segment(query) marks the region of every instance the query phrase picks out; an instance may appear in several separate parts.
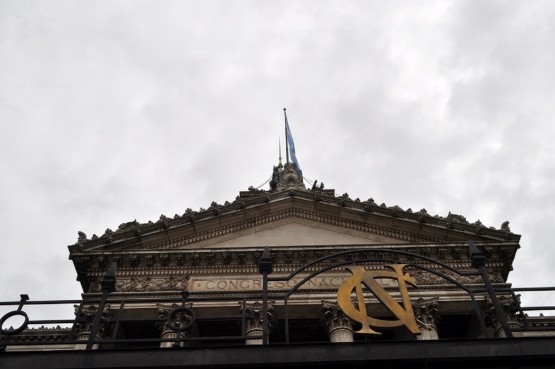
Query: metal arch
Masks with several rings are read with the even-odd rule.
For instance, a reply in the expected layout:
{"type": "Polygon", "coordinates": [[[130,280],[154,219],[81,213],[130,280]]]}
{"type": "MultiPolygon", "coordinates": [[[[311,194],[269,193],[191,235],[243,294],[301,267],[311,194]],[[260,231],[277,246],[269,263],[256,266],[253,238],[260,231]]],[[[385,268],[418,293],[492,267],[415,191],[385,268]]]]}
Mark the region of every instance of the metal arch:
{"type": "MultiPolygon", "coordinates": [[[[373,249],[355,250],[353,249],[339,252],[316,259],[306,264],[292,272],[288,275],[284,277],[269,277],[268,281],[282,281],[289,280],[309,267],[331,258],[352,253],[357,253],[366,252],[364,253],[387,252],[405,255],[432,262],[456,273],[461,276],[476,275],[480,274],[476,272],[462,272],[444,263],[432,258],[424,256],[411,252],[399,250],[391,249],[377,248],[373,249]]],[[[373,259],[376,261],[380,261],[397,262],[394,260],[385,259],[385,258],[383,259],[373,259]]],[[[351,264],[355,261],[354,260],[346,262],[346,264],[351,264]]],[[[345,264],[339,264],[334,267],[345,265],[345,264]]]]}
{"type": "MultiPolygon", "coordinates": [[[[348,254],[386,252],[412,256],[418,259],[427,261],[451,271],[460,276],[481,275],[479,272],[462,272],[438,260],[411,252],[391,249],[381,249],[361,250],[347,250],[322,257],[306,264],[284,277],[267,277],[267,281],[288,281],[310,267],[326,260],[339,256],[348,254]]],[[[288,301],[291,295],[297,291],[302,285],[312,278],[327,271],[343,266],[361,263],[376,262],[383,262],[396,263],[399,261],[383,258],[366,258],[359,260],[351,260],[332,264],[332,265],[322,267],[306,276],[283,295],[282,294],[285,306],[285,325],[286,343],[289,343],[288,305],[288,301]]],[[[415,263],[407,263],[406,265],[425,271],[438,276],[451,283],[467,293],[473,304],[476,316],[478,317],[481,328],[485,330],[485,323],[477,302],[475,296],[475,292],[451,277],[439,271],[435,271],[415,263]]],[[[263,293],[267,300],[268,292],[266,288],[263,293]]]]}

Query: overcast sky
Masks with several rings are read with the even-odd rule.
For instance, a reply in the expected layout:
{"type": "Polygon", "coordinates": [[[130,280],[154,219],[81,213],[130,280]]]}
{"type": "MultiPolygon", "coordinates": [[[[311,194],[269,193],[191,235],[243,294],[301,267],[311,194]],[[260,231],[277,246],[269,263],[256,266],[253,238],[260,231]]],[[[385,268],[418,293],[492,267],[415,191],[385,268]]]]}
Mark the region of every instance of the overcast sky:
{"type": "MultiPolygon", "coordinates": [[[[0,1],[0,300],[17,300],[22,292],[34,299],[79,298],[81,290],[66,246],[77,241],[77,231],[99,235],[128,221],[145,222],[218,203],[234,200],[239,191],[265,183],[278,159],[278,138],[283,139],[283,107],[287,107],[298,159],[305,176],[352,197],[384,203],[445,216],[450,211],[497,228],[508,219],[512,231],[523,236],[509,280],[517,286],[555,286],[554,204],[555,80],[555,2],[549,1],[202,1],[5,1],[0,1]]],[[[526,301],[555,304],[554,292],[551,297],[526,301]]]]}

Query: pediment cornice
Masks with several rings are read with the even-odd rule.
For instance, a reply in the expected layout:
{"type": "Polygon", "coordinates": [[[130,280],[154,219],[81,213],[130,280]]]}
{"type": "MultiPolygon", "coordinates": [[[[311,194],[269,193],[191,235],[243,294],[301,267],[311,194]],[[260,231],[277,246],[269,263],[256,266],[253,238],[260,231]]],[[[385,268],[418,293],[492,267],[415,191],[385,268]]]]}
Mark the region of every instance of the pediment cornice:
{"type": "Polygon", "coordinates": [[[341,228],[346,228],[361,232],[370,233],[387,237],[403,242],[438,242],[439,240],[434,238],[416,234],[398,229],[393,229],[361,221],[357,221],[350,219],[343,219],[337,216],[332,216],[312,211],[292,207],[287,209],[265,214],[216,228],[179,238],[162,242],[148,247],[148,249],[167,249],[182,248],[206,240],[221,237],[228,234],[231,234],[251,228],[257,227],[287,219],[294,218],[307,221],[335,226],[341,228]]]}
{"type": "Polygon", "coordinates": [[[156,222],[140,223],[135,221],[122,224],[116,231],[107,230],[101,237],[94,236],[89,240],[81,231],[78,243],[69,247],[71,253],[77,251],[122,248],[173,248],[220,236],[232,232],[286,217],[298,217],[343,227],[354,228],[408,242],[422,241],[429,242],[466,240],[491,241],[507,240],[518,241],[521,237],[510,232],[506,224],[500,230],[486,227],[479,221],[470,224],[463,216],[450,213],[445,217],[429,215],[424,209],[414,213],[410,209],[404,210],[398,206],[388,207],[384,204],[378,205],[371,199],[364,201],[350,199],[348,195],[335,196],[331,190],[314,190],[290,190],[278,192],[270,192],[254,190],[241,195],[232,203],[221,205],[214,203],[207,209],[196,212],[189,209],[181,216],[177,215],[173,218],[163,216],[156,222]]]}

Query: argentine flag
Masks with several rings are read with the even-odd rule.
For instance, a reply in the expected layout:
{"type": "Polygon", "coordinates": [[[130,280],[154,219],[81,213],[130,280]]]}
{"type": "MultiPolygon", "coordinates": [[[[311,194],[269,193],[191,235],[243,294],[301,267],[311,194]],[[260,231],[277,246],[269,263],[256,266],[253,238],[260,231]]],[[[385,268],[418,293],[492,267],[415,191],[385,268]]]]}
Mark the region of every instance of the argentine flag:
{"type": "Polygon", "coordinates": [[[288,143],[289,153],[292,161],[296,167],[300,175],[302,176],[302,171],[298,163],[295,153],[295,148],[291,132],[289,126],[287,118],[287,115],[285,114],[286,138],[286,139],[288,143]]]}

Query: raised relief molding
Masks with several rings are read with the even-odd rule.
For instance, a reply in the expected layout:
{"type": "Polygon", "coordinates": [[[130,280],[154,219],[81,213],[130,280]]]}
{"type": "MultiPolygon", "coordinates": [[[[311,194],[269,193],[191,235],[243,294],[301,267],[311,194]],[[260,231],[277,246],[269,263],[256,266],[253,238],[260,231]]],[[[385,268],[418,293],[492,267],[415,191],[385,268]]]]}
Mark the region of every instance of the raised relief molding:
{"type": "Polygon", "coordinates": [[[351,220],[347,220],[299,209],[289,209],[265,215],[224,226],[211,230],[180,238],[170,241],[166,241],[146,247],[149,249],[171,249],[180,247],[237,232],[273,222],[293,217],[326,224],[348,229],[374,234],[409,242],[441,242],[438,239],[398,230],[393,230],[388,228],[351,220]]]}
{"type": "MultiPolygon", "coordinates": [[[[116,282],[116,292],[137,292],[180,291],[184,291],[188,289],[189,277],[187,276],[148,277],[135,276],[130,278],[118,278],[116,282]]],[[[87,292],[92,293],[101,292],[100,284],[97,280],[90,284],[89,290],[87,292]]]]}

